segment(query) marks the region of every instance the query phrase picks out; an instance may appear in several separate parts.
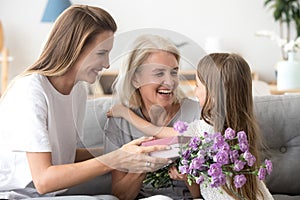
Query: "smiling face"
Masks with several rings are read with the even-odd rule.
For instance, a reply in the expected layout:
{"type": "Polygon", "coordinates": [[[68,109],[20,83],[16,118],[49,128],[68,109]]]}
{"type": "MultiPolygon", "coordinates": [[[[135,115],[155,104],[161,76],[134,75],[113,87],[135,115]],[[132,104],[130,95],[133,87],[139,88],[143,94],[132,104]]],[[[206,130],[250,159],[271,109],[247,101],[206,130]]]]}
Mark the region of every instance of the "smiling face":
{"type": "Polygon", "coordinates": [[[173,104],[174,100],[174,90],[177,88],[179,80],[178,77],[178,63],[174,55],[170,53],[163,51],[157,51],[150,54],[143,64],[143,65],[139,67],[133,79],[133,85],[138,88],[142,98],[143,103],[147,110],[151,108],[152,105],[159,105],[163,107],[167,107],[173,104]]]}
{"type": "Polygon", "coordinates": [[[102,33],[97,35],[90,43],[88,43],[82,52],[80,56],[76,65],[77,65],[77,69],[78,71],[77,76],[77,80],[85,81],[92,84],[96,81],[96,78],[100,71],[104,68],[109,68],[109,54],[113,46],[113,39],[114,41],[113,32],[111,31],[106,31],[102,33]]]}

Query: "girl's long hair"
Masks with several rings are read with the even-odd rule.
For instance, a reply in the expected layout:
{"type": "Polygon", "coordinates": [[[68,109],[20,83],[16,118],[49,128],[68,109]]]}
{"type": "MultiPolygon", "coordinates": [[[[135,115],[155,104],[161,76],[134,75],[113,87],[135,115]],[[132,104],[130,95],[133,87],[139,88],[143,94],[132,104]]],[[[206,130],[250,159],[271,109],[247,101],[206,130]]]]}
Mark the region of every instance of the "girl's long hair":
{"type": "MultiPolygon", "coordinates": [[[[248,137],[249,145],[249,151],[255,156],[257,160],[254,166],[249,168],[253,170],[259,166],[260,162],[258,150],[260,138],[259,139],[258,126],[254,114],[253,106],[252,87],[252,78],[250,68],[245,60],[240,56],[236,54],[222,53],[215,53],[206,56],[199,62],[197,70],[197,75],[199,79],[206,87],[207,94],[205,102],[201,112],[201,116],[205,121],[213,126],[216,132],[224,133],[225,130],[228,126],[236,131],[245,131],[248,137]]],[[[241,197],[251,200],[257,199],[258,195],[262,195],[258,188],[258,178],[254,175],[246,174],[247,182],[242,188],[236,190],[232,178],[224,188],[226,192],[235,198],[239,199],[241,197]]]]}

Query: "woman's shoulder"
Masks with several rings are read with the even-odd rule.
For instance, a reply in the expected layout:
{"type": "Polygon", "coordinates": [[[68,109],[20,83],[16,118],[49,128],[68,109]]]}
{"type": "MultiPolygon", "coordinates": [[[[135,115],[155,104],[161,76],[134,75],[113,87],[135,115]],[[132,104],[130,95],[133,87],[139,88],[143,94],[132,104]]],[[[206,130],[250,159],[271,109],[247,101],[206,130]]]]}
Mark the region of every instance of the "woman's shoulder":
{"type": "Polygon", "coordinates": [[[16,97],[20,96],[24,97],[35,96],[37,97],[41,95],[38,94],[42,94],[43,89],[41,83],[41,77],[36,74],[31,74],[33,75],[21,76],[16,77],[11,81],[10,85],[9,85],[5,96],[12,96],[16,97]]]}
{"type": "Polygon", "coordinates": [[[189,97],[186,97],[182,99],[182,102],[185,103],[190,103],[199,105],[199,102],[196,100],[189,97]]]}
{"type": "Polygon", "coordinates": [[[108,134],[120,134],[117,132],[130,132],[128,131],[133,127],[135,127],[125,119],[121,117],[108,117],[106,121],[104,130],[111,132],[108,134]]]}
{"type": "Polygon", "coordinates": [[[27,90],[27,91],[32,90],[40,90],[42,85],[41,83],[45,81],[44,79],[45,77],[41,75],[37,74],[30,74],[32,75],[20,76],[15,78],[12,82],[12,87],[20,89],[21,88],[23,88],[27,90]]]}
{"type": "Polygon", "coordinates": [[[200,113],[201,109],[199,103],[196,101],[192,99],[188,98],[183,98],[185,99],[182,99],[180,108],[179,113],[180,111],[180,116],[181,120],[188,122],[190,122],[196,119],[199,119],[200,117],[200,113]]]}
{"type": "Polygon", "coordinates": [[[181,105],[183,108],[192,109],[200,110],[200,107],[199,102],[193,99],[189,98],[183,98],[181,101],[181,105]]]}

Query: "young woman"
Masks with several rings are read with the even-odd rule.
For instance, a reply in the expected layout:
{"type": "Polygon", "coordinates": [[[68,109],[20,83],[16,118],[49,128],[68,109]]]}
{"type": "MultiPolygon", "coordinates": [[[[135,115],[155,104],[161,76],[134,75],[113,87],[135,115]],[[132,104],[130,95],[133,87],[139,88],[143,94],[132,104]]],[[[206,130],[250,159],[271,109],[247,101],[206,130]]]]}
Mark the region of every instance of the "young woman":
{"type": "Polygon", "coordinates": [[[54,25],[48,40],[38,60],[11,83],[7,91],[2,97],[0,107],[0,199],[17,199],[44,196],[54,196],[67,188],[116,169],[138,172],[152,171],[166,164],[168,159],[153,158],[146,155],[152,151],[166,149],[166,146],[158,146],[151,148],[140,147],[141,142],[150,140],[145,138],[135,140],[108,154],[93,158],[93,155],[100,155],[102,152],[90,152],[84,149],[76,149],[77,140],[82,131],[87,95],[82,82],[94,83],[100,70],[109,67],[109,54],[113,45],[114,33],[118,27],[110,14],[100,8],[89,6],[73,5],[59,17],[54,25]]]}
{"type": "MultiPolygon", "coordinates": [[[[128,61],[118,76],[115,89],[115,93],[122,104],[129,108],[124,114],[130,113],[134,113],[148,122],[158,126],[172,126],[178,120],[182,120],[190,122],[199,117],[200,113],[198,103],[190,99],[184,97],[178,86],[179,81],[178,74],[180,57],[179,52],[175,45],[165,38],[155,35],[143,35],[136,39],[133,47],[128,56],[128,61]]],[[[141,187],[146,174],[129,173],[118,170],[112,171],[112,186],[113,194],[122,200],[138,198],[160,194],[164,194],[170,196],[174,199],[185,197],[189,198],[191,197],[188,189],[184,183],[180,181],[174,181],[173,186],[156,190],[151,187],[141,187]]],[[[105,150],[109,152],[119,148],[124,144],[134,139],[147,135],[159,137],[166,137],[177,133],[166,134],[158,129],[149,129],[141,124],[139,129],[135,128],[130,122],[137,123],[142,122],[129,119],[129,122],[122,118],[109,118],[105,131],[106,136],[105,141],[105,150]]]]}

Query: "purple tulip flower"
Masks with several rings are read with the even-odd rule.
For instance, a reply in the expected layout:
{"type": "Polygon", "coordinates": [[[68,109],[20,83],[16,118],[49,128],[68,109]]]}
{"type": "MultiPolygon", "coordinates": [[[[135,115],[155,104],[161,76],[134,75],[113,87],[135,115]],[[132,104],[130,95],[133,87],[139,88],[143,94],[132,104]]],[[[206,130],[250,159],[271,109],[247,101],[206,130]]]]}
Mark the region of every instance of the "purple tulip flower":
{"type": "Polygon", "coordinates": [[[175,122],[173,126],[174,130],[180,133],[181,134],[185,132],[187,130],[188,126],[186,122],[180,121],[176,121],[178,122],[175,122]]]}
{"type": "Polygon", "coordinates": [[[192,150],[197,151],[195,150],[199,149],[199,145],[201,145],[201,141],[199,137],[195,137],[191,138],[189,145],[190,148],[191,146],[192,150]]]}
{"type": "Polygon", "coordinates": [[[182,174],[186,174],[190,173],[190,171],[189,166],[185,165],[180,166],[178,168],[180,173],[182,174]]]}
{"type": "Polygon", "coordinates": [[[249,145],[247,141],[242,141],[240,142],[239,143],[239,147],[242,152],[244,152],[248,150],[249,149],[249,145]]]}
{"type": "Polygon", "coordinates": [[[265,162],[267,173],[270,175],[273,169],[273,166],[271,160],[266,159],[265,162]]]}
{"type": "Polygon", "coordinates": [[[230,151],[229,154],[230,159],[233,164],[239,157],[240,156],[238,150],[232,150],[234,151],[230,151]]]}
{"type": "Polygon", "coordinates": [[[182,152],[182,157],[185,159],[189,159],[191,155],[191,151],[188,149],[182,152]]]}
{"type": "Polygon", "coordinates": [[[267,172],[266,168],[261,167],[258,172],[259,181],[260,180],[264,180],[267,172]]]}
{"type": "Polygon", "coordinates": [[[225,131],[225,135],[224,133],[225,137],[225,139],[227,139],[231,140],[235,138],[236,134],[234,130],[232,128],[228,127],[225,131]]]}
{"type": "Polygon", "coordinates": [[[191,163],[190,168],[191,169],[201,169],[202,167],[202,165],[205,161],[203,158],[199,157],[195,158],[194,158],[191,163]]]}
{"type": "Polygon", "coordinates": [[[213,157],[214,162],[220,163],[221,165],[228,164],[229,162],[229,156],[227,152],[225,151],[218,151],[220,152],[216,152],[218,153],[214,156],[213,157]]]}
{"type": "Polygon", "coordinates": [[[196,178],[196,182],[197,184],[201,184],[204,180],[204,177],[202,176],[200,176],[196,178]]]}
{"type": "Polygon", "coordinates": [[[246,141],[247,141],[248,144],[247,135],[244,131],[239,131],[237,134],[239,143],[246,141]]]}
{"type": "Polygon", "coordinates": [[[223,147],[223,145],[225,141],[225,140],[221,133],[219,132],[217,133],[215,133],[214,138],[214,148],[219,149],[222,145],[223,147]]]}
{"type": "Polygon", "coordinates": [[[221,167],[222,165],[218,163],[213,163],[215,164],[211,164],[209,169],[208,170],[208,174],[213,177],[214,176],[218,176],[222,173],[222,169],[221,167]]]}
{"type": "MultiPolygon", "coordinates": [[[[214,188],[220,187],[226,183],[227,176],[231,176],[234,175],[233,180],[236,188],[241,188],[247,181],[245,174],[253,173],[253,174],[257,175],[260,180],[264,180],[267,174],[271,173],[273,169],[272,161],[266,159],[263,165],[259,169],[245,168],[246,166],[252,167],[256,162],[256,158],[249,150],[249,143],[247,138],[247,134],[243,131],[236,132],[232,128],[227,128],[223,135],[219,132],[212,134],[205,132],[204,133],[203,137],[193,137],[188,144],[184,146],[184,149],[181,155],[181,160],[179,163],[179,172],[182,174],[188,174],[189,181],[193,181],[200,185],[205,180],[207,180],[209,185],[214,188]],[[236,144],[235,140],[238,140],[238,144],[236,144]]],[[[187,129],[187,125],[183,122],[178,121],[174,127],[174,129],[181,133],[183,133],[187,129]]]]}
{"type": "Polygon", "coordinates": [[[244,162],[240,160],[236,160],[234,163],[234,170],[237,171],[242,171],[240,170],[244,169],[244,167],[246,163],[247,162],[244,162]]]}
{"type": "Polygon", "coordinates": [[[244,174],[240,174],[242,175],[236,175],[234,178],[234,183],[236,188],[240,188],[245,184],[247,180],[244,174]]]}
{"type": "Polygon", "coordinates": [[[244,159],[247,161],[248,166],[251,166],[249,167],[253,166],[253,165],[256,161],[255,155],[254,157],[248,150],[243,154],[244,159]]]}
{"type": "Polygon", "coordinates": [[[220,186],[225,184],[226,182],[226,177],[225,175],[221,173],[219,176],[213,176],[211,180],[211,184],[210,182],[211,187],[216,188],[220,186]]]}

